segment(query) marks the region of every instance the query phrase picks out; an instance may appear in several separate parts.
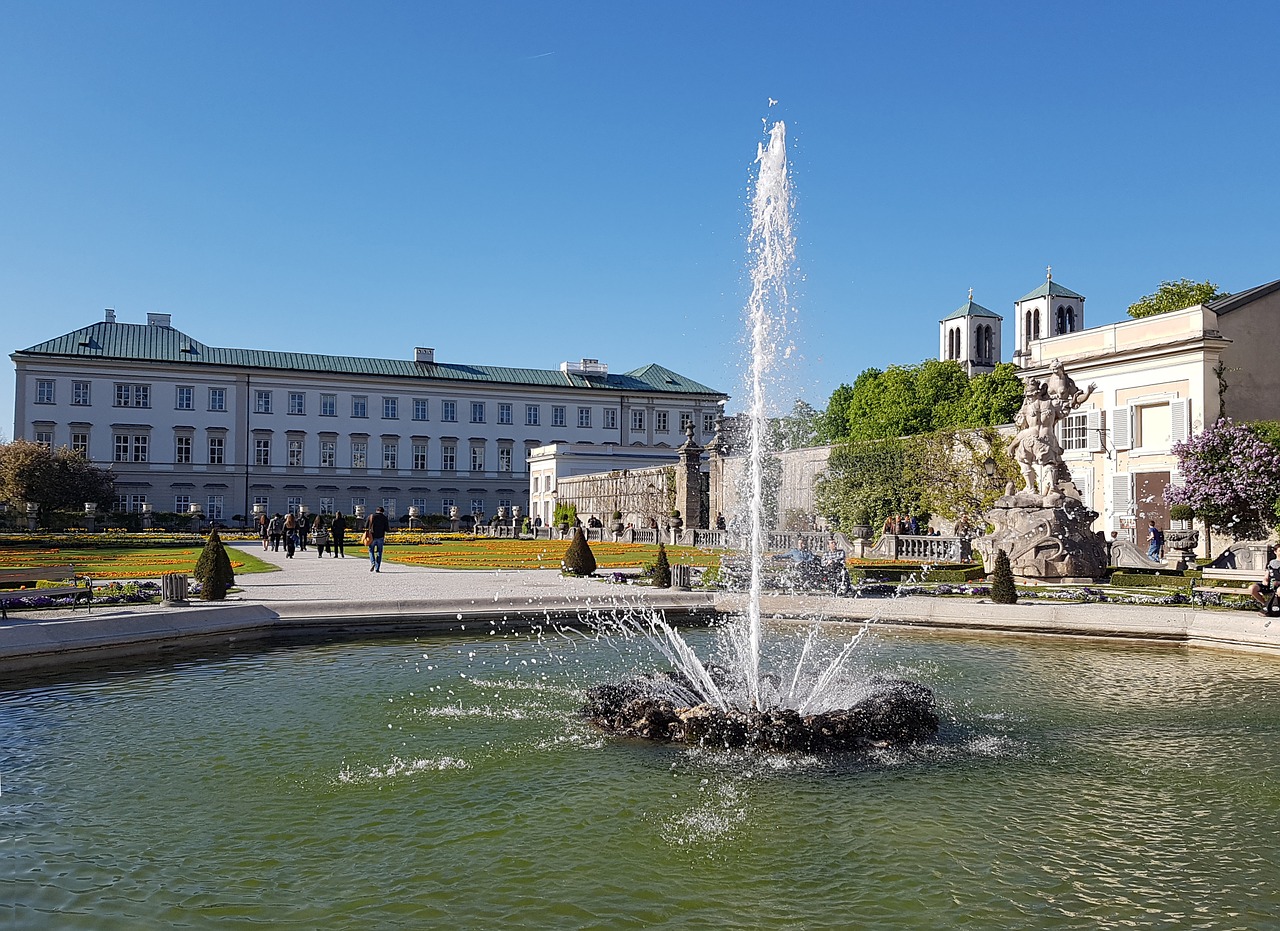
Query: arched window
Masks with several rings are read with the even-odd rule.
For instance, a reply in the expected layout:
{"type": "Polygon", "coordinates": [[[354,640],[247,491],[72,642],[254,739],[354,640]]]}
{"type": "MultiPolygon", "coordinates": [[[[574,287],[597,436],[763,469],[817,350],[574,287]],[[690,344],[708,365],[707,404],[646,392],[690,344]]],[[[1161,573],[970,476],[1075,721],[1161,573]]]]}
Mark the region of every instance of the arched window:
{"type": "Polygon", "coordinates": [[[1055,335],[1059,335],[1067,332],[1066,327],[1066,308],[1060,305],[1057,309],[1056,316],[1057,320],[1056,325],[1055,335]]]}
{"type": "Polygon", "coordinates": [[[1067,323],[1067,332],[1074,332],[1076,328],[1075,315],[1075,311],[1074,307],[1068,307],[1066,311],[1067,323]]]}
{"type": "Polygon", "coordinates": [[[1038,308],[1034,311],[1032,331],[1032,339],[1040,340],[1040,316],[1038,308]]]}
{"type": "Polygon", "coordinates": [[[1032,313],[1029,309],[1025,314],[1024,337],[1024,343],[1029,343],[1032,338],[1032,313]]]}
{"type": "Polygon", "coordinates": [[[984,327],[983,355],[987,364],[994,364],[994,343],[993,330],[992,326],[988,325],[984,327]]]}

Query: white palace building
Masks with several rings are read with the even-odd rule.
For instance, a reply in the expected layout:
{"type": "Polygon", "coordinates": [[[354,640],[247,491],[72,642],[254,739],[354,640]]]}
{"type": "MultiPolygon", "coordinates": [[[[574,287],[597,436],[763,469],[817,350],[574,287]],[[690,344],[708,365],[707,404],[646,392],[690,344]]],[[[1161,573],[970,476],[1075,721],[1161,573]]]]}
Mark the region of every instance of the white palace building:
{"type": "Polygon", "coordinates": [[[406,360],[211,347],[174,328],[169,314],[148,314],[147,324],[120,323],[110,309],[104,320],[11,354],[16,367],[15,437],[84,451],[92,462],[112,467],[121,510],[187,511],[198,503],[212,520],[252,514],[257,504],[270,513],[307,507],[319,513],[382,506],[393,516],[417,506],[421,513],[496,513],[496,507],[527,506],[530,499],[529,451],[557,443],[613,449],[630,464],[671,462],[690,422],[703,444],[714,434],[716,418],[727,395],[653,363],[618,375],[594,359],[562,364],[558,369],[512,368],[436,361],[433,349],[419,348],[406,360]]]}

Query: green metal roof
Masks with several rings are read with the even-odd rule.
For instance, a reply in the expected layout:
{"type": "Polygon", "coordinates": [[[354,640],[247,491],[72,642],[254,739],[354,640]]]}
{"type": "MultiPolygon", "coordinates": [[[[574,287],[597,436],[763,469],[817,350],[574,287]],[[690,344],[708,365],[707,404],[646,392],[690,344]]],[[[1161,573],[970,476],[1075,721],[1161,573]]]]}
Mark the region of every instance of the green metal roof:
{"type": "Polygon", "coordinates": [[[1064,287],[1050,279],[1036,289],[1020,298],[1016,303],[1047,296],[1072,298],[1084,300],[1084,296],[1064,287]]]}
{"type": "Polygon", "coordinates": [[[14,357],[53,356],[168,363],[177,366],[220,366],[379,377],[631,391],[701,394],[724,399],[727,395],[654,363],[621,374],[595,375],[540,369],[372,358],[262,350],[234,349],[208,346],[169,326],[99,322],[14,353],[14,357]]]}
{"type": "Polygon", "coordinates": [[[1002,316],[976,303],[970,298],[967,302],[955,311],[943,318],[943,322],[964,317],[987,317],[1002,320],[1002,316]]]}

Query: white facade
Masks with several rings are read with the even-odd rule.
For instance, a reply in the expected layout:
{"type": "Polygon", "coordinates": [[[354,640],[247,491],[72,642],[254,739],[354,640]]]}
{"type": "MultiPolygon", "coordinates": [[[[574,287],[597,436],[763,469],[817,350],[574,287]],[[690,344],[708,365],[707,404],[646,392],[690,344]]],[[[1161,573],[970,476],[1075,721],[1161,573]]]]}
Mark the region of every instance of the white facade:
{"type": "Polygon", "coordinates": [[[1001,360],[1001,337],[1002,317],[973,301],[972,289],[970,290],[968,302],[940,322],[939,361],[955,361],[962,365],[969,376],[990,373],[1001,360]]]}
{"type": "MultiPolygon", "coordinates": [[[[660,466],[674,466],[679,459],[675,447],[622,446],[611,444],[556,443],[531,450],[528,461],[530,489],[529,512],[530,520],[540,518],[544,525],[551,524],[557,500],[557,487],[559,480],[571,476],[600,474],[660,466]]],[[[610,515],[596,515],[605,518],[610,515]]]]}
{"type": "Polygon", "coordinates": [[[1030,364],[1031,344],[1035,341],[1084,330],[1084,307],[1085,297],[1054,282],[1050,270],[1044,284],[1014,303],[1015,336],[1013,362],[1024,367],[1030,364]]]}
{"type": "Polygon", "coordinates": [[[122,508],[136,511],[146,502],[158,511],[184,510],[198,502],[212,520],[252,514],[256,503],[272,513],[307,505],[313,512],[383,507],[396,516],[417,505],[423,513],[495,513],[496,507],[526,504],[530,496],[529,451],[551,444],[610,447],[671,445],[682,443],[681,423],[689,420],[709,440],[724,395],[654,365],[613,377],[597,362],[598,371],[507,369],[437,363],[431,350],[417,350],[412,361],[359,359],[206,347],[171,327],[165,314],[145,326],[116,323],[111,312],[106,321],[12,355],[16,368],[15,436],[84,450],[93,462],[112,467],[122,508]]]}

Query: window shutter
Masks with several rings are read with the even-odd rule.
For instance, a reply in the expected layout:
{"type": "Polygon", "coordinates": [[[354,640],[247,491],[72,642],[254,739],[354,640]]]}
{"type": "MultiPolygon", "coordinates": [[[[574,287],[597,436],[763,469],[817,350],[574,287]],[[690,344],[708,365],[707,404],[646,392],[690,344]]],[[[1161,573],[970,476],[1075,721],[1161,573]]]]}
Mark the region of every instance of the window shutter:
{"type": "Polygon", "coordinates": [[[1113,513],[1130,513],[1133,509],[1133,497],[1132,476],[1128,473],[1116,473],[1111,476],[1111,500],[1113,513]]]}
{"type": "Polygon", "coordinates": [[[1189,437],[1189,399],[1175,399],[1170,402],[1171,428],[1171,443],[1175,444],[1186,441],[1189,437]]]}
{"type": "Polygon", "coordinates": [[[1101,452],[1105,451],[1102,432],[1103,428],[1103,412],[1099,409],[1094,408],[1086,410],[1087,444],[1088,450],[1092,452],[1101,452]]]}
{"type": "Polygon", "coordinates": [[[1112,409],[1110,413],[1112,446],[1116,450],[1127,450],[1131,448],[1132,441],[1131,418],[1131,407],[1125,406],[1112,409]]]}

